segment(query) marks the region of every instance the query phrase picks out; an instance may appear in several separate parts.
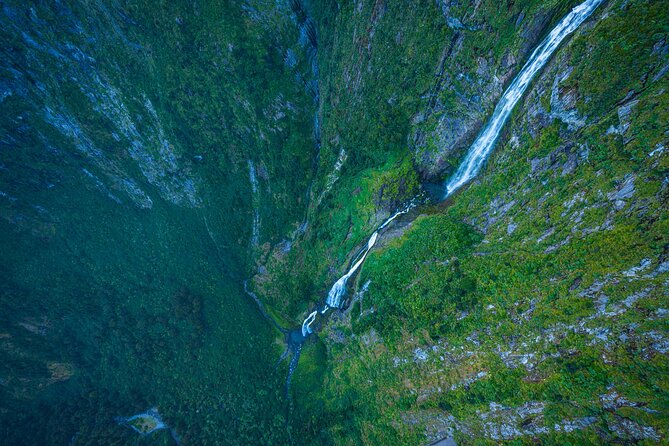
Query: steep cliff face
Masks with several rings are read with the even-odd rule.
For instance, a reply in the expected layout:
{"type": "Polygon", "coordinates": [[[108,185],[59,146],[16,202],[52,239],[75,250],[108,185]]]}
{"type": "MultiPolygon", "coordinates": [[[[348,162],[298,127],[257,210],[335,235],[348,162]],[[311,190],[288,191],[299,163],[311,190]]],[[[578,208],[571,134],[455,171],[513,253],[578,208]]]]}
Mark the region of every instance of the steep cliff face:
{"type": "Polygon", "coordinates": [[[445,203],[424,206],[385,233],[362,267],[347,309],[315,322],[320,334],[307,339],[291,389],[292,405],[284,401],[285,366],[274,367],[284,342],[243,292],[244,279],[280,325],[295,328],[326,292],[377,225],[408,200],[436,188],[447,179],[538,42],[578,1],[421,0],[157,2],[117,1],[0,2],[0,253],[0,436],[11,444],[134,444],[144,432],[162,444],[425,444],[433,441],[546,443],[667,442],[668,383],[669,195],[669,34],[666,1],[609,0],[559,48],[513,113],[492,156],[478,178],[445,203]]]}
{"type": "MultiPolygon", "coordinates": [[[[223,435],[232,443],[287,441],[281,379],[273,371],[275,334],[240,288],[257,250],[301,224],[315,156],[312,59],[301,39],[300,21],[289,2],[62,2],[7,2],[0,4],[2,55],[0,62],[0,230],[0,432],[7,444],[61,444],[131,442],[138,434],[114,422],[114,416],[128,416],[157,406],[163,419],[185,443],[214,443],[223,435]]],[[[156,434],[170,439],[166,429],[156,434]]]]}
{"type": "MultiPolygon", "coordinates": [[[[481,177],[443,205],[428,210],[408,226],[392,232],[365,264],[349,309],[329,320],[318,341],[302,350],[305,367],[294,380],[303,419],[325,438],[374,444],[419,444],[452,437],[459,442],[539,441],[559,444],[622,441],[662,441],[666,438],[667,370],[667,166],[667,51],[666,2],[609,1],[552,58],[517,109],[481,177]],[[318,398],[312,392],[323,381],[318,398]]],[[[418,179],[437,181],[448,176],[535,44],[574,3],[564,2],[527,2],[501,5],[496,2],[426,2],[416,6],[364,1],[321,9],[321,30],[322,104],[321,199],[313,205],[309,230],[286,252],[277,250],[258,282],[270,302],[290,312],[306,308],[292,295],[322,297],[355,250],[395,203],[415,194],[418,179]]]]}
{"type": "Polygon", "coordinates": [[[433,181],[451,173],[463,152],[478,132],[505,88],[547,31],[577,2],[526,2],[522,4],[500,5],[492,8],[481,2],[472,5],[461,2],[443,1],[438,4],[448,27],[450,40],[442,51],[435,75],[435,83],[418,112],[413,118],[410,144],[419,170],[425,179],[433,181]]]}

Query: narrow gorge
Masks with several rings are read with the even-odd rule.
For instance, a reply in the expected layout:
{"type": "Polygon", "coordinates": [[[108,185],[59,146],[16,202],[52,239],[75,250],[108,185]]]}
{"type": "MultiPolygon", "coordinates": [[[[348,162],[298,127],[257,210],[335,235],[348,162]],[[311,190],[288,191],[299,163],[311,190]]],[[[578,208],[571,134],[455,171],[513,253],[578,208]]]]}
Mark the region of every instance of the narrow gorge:
{"type": "Polygon", "coordinates": [[[669,4],[668,0],[440,0],[396,1],[378,0],[28,1],[0,1],[0,253],[0,433],[3,444],[319,445],[666,444],[669,437],[669,4]]]}

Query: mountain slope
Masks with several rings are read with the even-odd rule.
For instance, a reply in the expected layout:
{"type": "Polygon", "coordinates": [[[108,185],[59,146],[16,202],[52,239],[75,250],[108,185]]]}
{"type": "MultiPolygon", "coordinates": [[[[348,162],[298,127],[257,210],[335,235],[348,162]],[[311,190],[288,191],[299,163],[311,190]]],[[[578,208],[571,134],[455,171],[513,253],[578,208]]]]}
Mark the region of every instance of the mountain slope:
{"type": "MultiPolygon", "coordinates": [[[[257,247],[294,229],[305,215],[305,197],[315,156],[313,130],[314,100],[305,85],[313,74],[290,5],[223,2],[9,2],[2,2],[0,106],[0,338],[0,433],[10,444],[133,443],[139,435],[113,420],[155,407],[183,443],[212,444],[225,437],[228,444],[246,444],[250,441],[288,442],[282,380],[272,369],[281,347],[274,345],[276,334],[241,288],[257,247]]],[[[171,442],[169,430],[154,433],[155,441],[171,442]]]]}
{"type": "Polygon", "coordinates": [[[2,2],[0,14],[0,253],[0,435],[10,444],[426,444],[441,440],[465,444],[666,443],[669,405],[667,318],[669,314],[669,140],[669,33],[666,0],[607,0],[554,54],[516,108],[479,177],[442,203],[443,187],[536,45],[579,0],[269,1],[112,1],[2,2]],[[317,317],[285,398],[287,364],[278,361],[288,339],[262,316],[292,330],[317,307],[378,225],[411,199],[433,198],[397,220],[379,239],[352,285],[346,309],[317,317]],[[144,437],[133,430],[131,415],[158,413],[166,428],[144,437]],[[244,293],[246,282],[266,311],[244,293]]]}
{"type": "MultiPolygon", "coordinates": [[[[322,369],[311,367],[298,376],[295,394],[304,399],[305,417],[311,418],[311,429],[339,444],[419,444],[452,436],[459,443],[511,440],[592,443],[665,439],[667,398],[667,187],[667,76],[666,4],[659,2],[612,2],[605,4],[552,58],[515,112],[492,158],[478,180],[442,205],[430,208],[370,256],[357,283],[363,288],[343,315],[331,318],[305,362],[320,361],[322,369]],[[306,390],[322,378],[323,403],[306,390]]],[[[522,44],[539,38],[570,5],[512,5],[502,18],[496,2],[480,2],[464,16],[458,14],[458,4],[440,3],[446,26],[425,30],[426,23],[399,6],[362,2],[337,10],[334,45],[344,51],[345,42],[365,42],[332,59],[331,77],[352,81],[322,92],[325,99],[336,91],[348,105],[333,116],[323,113],[323,149],[343,138],[327,138],[330,133],[359,135],[346,148],[352,166],[340,170],[339,187],[323,200],[325,221],[314,221],[314,231],[336,226],[340,232],[322,246],[323,232],[304,242],[307,260],[312,249],[330,265],[346,265],[341,253],[351,252],[389,208],[379,198],[381,187],[368,178],[393,178],[389,183],[400,184],[388,166],[357,171],[352,163],[376,156],[375,112],[393,103],[360,92],[382,92],[386,79],[401,105],[402,94],[416,96],[403,82],[415,81],[425,102],[414,105],[414,128],[404,128],[416,174],[429,179],[447,176],[463,147],[455,140],[469,141],[531,48],[522,44]],[[382,75],[409,28],[419,35],[425,48],[440,40],[451,60],[444,62],[438,51],[416,51],[411,68],[421,68],[422,55],[437,64],[435,85],[422,87],[414,72],[387,79],[382,75]],[[375,184],[352,194],[345,184],[375,184]],[[351,214],[347,225],[335,213],[351,214]],[[351,73],[358,68],[359,88],[351,73]]],[[[296,264],[299,253],[281,266],[299,265],[298,277],[314,277],[309,261],[296,264]]],[[[395,160],[392,145],[388,145],[387,160],[395,160]]],[[[311,288],[322,294],[320,278],[311,288]]],[[[422,5],[435,17],[434,5],[422,5]]]]}

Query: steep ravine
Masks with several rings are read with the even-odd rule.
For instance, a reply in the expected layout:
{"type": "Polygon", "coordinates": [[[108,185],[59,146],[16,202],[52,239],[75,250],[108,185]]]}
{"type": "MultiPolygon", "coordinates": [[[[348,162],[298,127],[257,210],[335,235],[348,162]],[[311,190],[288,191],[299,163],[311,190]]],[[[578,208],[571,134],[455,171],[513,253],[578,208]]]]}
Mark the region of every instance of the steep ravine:
{"type": "MultiPolygon", "coordinates": [[[[598,444],[613,441],[657,441],[665,437],[663,407],[667,394],[661,377],[666,369],[666,192],[666,55],[662,6],[653,2],[608,2],[563,45],[532,84],[503,131],[497,149],[479,175],[444,207],[423,208],[423,214],[368,256],[357,280],[360,289],[344,312],[332,314],[315,341],[302,348],[303,369],[294,376],[294,394],[303,401],[300,415],[323,442],[346,427],[347,437],[368,444],[420,444],[454,436],[456,442],[536,441],[598,444]]],[[[358,113],[396,123],[385,111],[403,100],[401,91],[387,86],[380,75],[402,49],[415,13],[404,15],[385,2],[361,3],[326,17],[346,29],[332,38],[342,63],[330,62],[330,88],[322,95],[350,104],[344,115],[337,107],[323,125],[324,151],[336,155],[345,145],[346,159],[336,158],[341,173],[311,230],[315,235],[293,243],[291,252],[272,257],[260,285],[269,302],[281,302],[285,276],[300,295],[323,296],[353,262],[357,250],[392,211],[382,197],[404,169],[401,159],[380,168],[363,166],[374,155],[375,128],[361,130],[349,116],[358,113]],[[362,136],[358,145],[343,142],[346,130],[362,136]],[[360,79],[349,76],[361,64],[360,79]],[[348,48],[347,35],[355,44],[348,48]]],[[[550,14],[529,6],[512,20],[519,37],[527,32],[519,23],[533,23],[535,13],[555,25],[560,4],[550,14]]],[[[507,55],[484,46],[478,50],[497,63],[507,55]]],[[[480,3],[478,14],[494,14],[494,6],[480,3]]],[[[457,29],[471,40],[477,32],[457,29]]],[[[462,53],[470,52],[464,39],[462,53]]],[[[440,92],[440,102],[450,93],[440,92]]]]}
{"type": "MultiPolygon", "coordinates": [[[[564,39],[576,30],[597,8],[603,0],[588,0],[573,9],[570,13],[565,16],[532,53],[529,59],[504,93],[488,122],[467,152],[461,165],[452,176],[434,195],[437,202],[445,201],[460,188],[474,178],[490,155],[503,128],[513,110],[532,80],[546,63],[564,39]]],[[[289,386],[291,377],[299,363],[301,345],[313,331],[312,326],[318,317],[327,314],[330,309],[340,309],[345,306],[348,281],[361,269],[367,256],[374,247],[381,234],[399,217],[410,212],[420,204],[417,197],[386,219],[370,236],[365,246],[361,248],[353,258],[345,274],[334,283],[329,291],[324,303],[318,308],[309,313],[302,323],[300,333],[288,332],[278,327],[286,336],[288,346],[286,352],[292,351],[294,356],[289,367],[287,385],[289,386]]],[[[269,317],[255,294],[247,291],[257,302],[264,316],[269,317]]]]}
{"type": "Polygon", "coordinates": [[[7,444],[404,444],[662,444],[668,441],[669,374],[669,6],[665,0],[417,0],[257,0],[227,1],[61,0],[49,2],[8,0],[0,3],[0,436],[7,444]],[[550,36],[578,5],[597,7],[586,21],[550,36]]]}
{"type": "MultiPolygon", "coordinates": [[[[577,29],[594,11],[602,2],[602,0],[588,0],[574,8],[569,14],[565,16],[531,55],[528,61],[503,95],[489,120],[466,154],[462,163],[448,181],[435,193],[437,202],[447,199],[456,191],[475,177],[491,153],[502,130],[513,110],[532,80],[566,37],[577,29]]],[[[367,255],[374,246],[380,233],[398,217],[408,212],[417,205],[417,198],[386,219],[372,234],[366,244],[354,258],[345,275],[338,279],[330,290],[322,309],[311,312],[302,324],[302,335],[306,336],[312,333],[311,325],[318,313],[324,314],[331,308],[341,308],[344,304],[344,297],[348,280],[361,268],[367,255]]]]}
{"type": "Polygon", "coordinates": [[[525,441],[589,444],[616,441],[661,441],[665,437],[663,408],[667,394],[661,376],[666,370],[666,249],[666,159],[657,157],[666,145],[666,44],[655,18],[660,5],[649,2],[607,2],[592,22],[586,23],[547,65],[512,118],[497,149],[477,180],[451,200],[449,209],[427,209],[399,239],[385,244],[381,252],[369,255],[359,281],[365,291],[355,294],[350,309],[329,322],[322,335],[327,354],[326,382],[323,388],[332,429],[345,424],[346,413],[356,421],[348,425],[363,442],[419,444],[451,437],[466,444],[474,437],[482,442],[525,441]],[[370,401],[363,408],[356,401],[370,401]]]}
{"type": "Polygon", "coordinates": [[[291,5],[213,2],[32,2],[10,1],[0,4],[2,55],[0,59],[0,408],[0,434],[6,444],[132,444],[143,440],[132,424],[152,420],[132,415],[156,413],[162,427],[148,437],[158,443],[211,444],[287,443],[287,403],[274,364],[282,350],[273,344],[276,334],[244,293],[242,282],[254,264],[253,241],[258,246],[278,240],[302,222],[314,158],[314,99],[296,73],[312,73],[312,63],[303,52],[291,5]],[[298,177],[291,175],[295,168],[306,172],[298,177]],[[288,65],[284,57],[288,52],[295,54],[288,65]]]}

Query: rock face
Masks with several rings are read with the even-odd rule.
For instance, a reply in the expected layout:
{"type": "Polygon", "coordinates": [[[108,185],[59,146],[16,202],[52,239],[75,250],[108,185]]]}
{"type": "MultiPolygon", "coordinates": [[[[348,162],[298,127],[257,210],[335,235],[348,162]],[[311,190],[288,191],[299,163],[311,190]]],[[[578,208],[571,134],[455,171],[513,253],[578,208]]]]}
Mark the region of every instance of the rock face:
{"type": "Polygon", "coordinates": [[[413,118],[410,145],[414,155],[417,167],[424,179],[431,181],[438,179],[451,172],[466,149],[478,132],[513,75],[519,70],[530,51],[538,42],[542,34],[546,33],[550,23],[547,19],[548,11],[535,9],[518,14],[515,22],[506,28],[495,28],[496,22],[485,14],[489,13],[479,2],[473,7],[467,7],[459,2],[438,2],[447,24],[453,31],[452,39],[446,43],[435,75],[436,82],[428,94],[426,103],[413,118]],[[480,36],[486,33],[493,36],[503,33],[515,34],[513,44],[502,48],[480,36]],[[477,52],[481,45],[490,45],[489,52],[477,52]]]}
{"type": "Polygon", "coordinates": [[[10,444],[124,443],[133,441],[131,430],[107,423],[114,413],[127,413],[150,402],[158,404],[165,419],[187,424],[194,442],[206,443],[217,435],[205,432],[204,423],[215,422],[229,437],[247,440],[259,425],[269,432],[263,442],[286,442],[287,434],[276,414],[283,412],[284,397],[271,391],[282,382],[272,371],[272,330],[248,303],[240,286],[263,243],[282,239],[303,221],[316,152],[313,120],[317,110],[317,62],[305,17],[287,2],[230,4],[174,2],[158,9],[153,2],[29,2],[11,1],[0,4],[0,38],[3,50],[0,66],[0,271],[0,435],[10,444]],[[249,421],[237,422],[242,410],[249,421]],[[252,344],[238,345],[240,336],[252,344]]]}
{"type": "Polygon", "coordinates": [[[667,201],[669,197],[669,74],[666,1],[609,0],[557,50],[518,105],[481,174],[445,203],[420,209],[384,234],[361,268],[349,306],[329,319],[320,336],[299,341],[300,362],[278,363],[281,330],[302,320],[347,268],[377,225],[413,198],[449,176],[536,44],[578,1],[409,0],[187,2],[115,1],[25,2],[14,0],[0,3],[0,253],[0,436],[9,444],[134,443],[138,432],[157,442],[264,444],[465,444],[469,442],[585,444],[667,441],[669,276],[667,201]],[[243,290],[247,289],[282,326],[274,330],[243,290]],[[149,411],[111,424],[114,414],[138,413],[153,403],[161,413],[149,411]],[[292,370],[291,404],[284,397],[285,368],[292,370]]]}
{"type": "MultiPolygon", "coordinates": [[[[650,384],[667,372],[667,272],[666,203],[669,184],[667,177],[667,100],[666,41],[652,16],[666,16],[655,1],[615,1],[607,3],[561,47],[535,80],[503,132],[496,149],[480,176],[444,205],[416,219],[406,231],[371,254],[360,274],[359,283],[370,283],[362,300],[355,298],[343,319],[332,319],[322,338],[329,351],[322,393],[332,405],[321,412],[329,420],[342,410],[355,425],[346,435],[363,444],[430,444],[443,441],[467,444],[477,441],[583,443],[666,442],[666,414],[660,412],[669,395],[650,384]]],[[[410,153],[415,171],[423,181],[438,182],[447,177],[486,120],[500,95],[538,41],[572,6],[555,2],[525,2],[501,7],[487,1],[438,1],[428,17],[410,8],[394,9],[392,2],[362,1],[324,14],[336,33],[320,49],[330,64],[322,94],[324,98],[323,153],[331,167],[344,144],[348,163],[322,201],[323,217],[313,211],[312,230],[337,241],[337,248],[311,240],[294,242],[292,253],[305,269],[314,252],[327,253],[329,270],[317,267],[298,274],[282,269],[306,289],[327,288],[328,279],[298,279],[315,273],[336,278],[336,269],[361,240],[373,224],[372,212],[337,188],[373,177],[383,157],[373,149],[381,133],[357,125],[363,118],[380,120],[388,136],[400,121],[405,142],[396,152],[390,138],[387,151],[400,158],[410,153]],[[346,231],[336,232],[325,220],[345,214],[346,231]],[[385,82],[389,63],[394,63],[392,82],[385,82]]],[[[344,422],[325,428],[334,435],[344,422]]],[[[354,199],[364,201],[364,187],[354,199]]]]}

